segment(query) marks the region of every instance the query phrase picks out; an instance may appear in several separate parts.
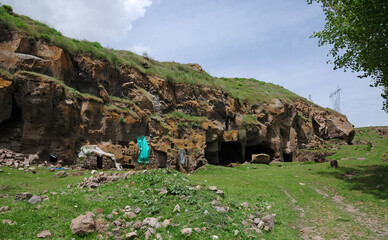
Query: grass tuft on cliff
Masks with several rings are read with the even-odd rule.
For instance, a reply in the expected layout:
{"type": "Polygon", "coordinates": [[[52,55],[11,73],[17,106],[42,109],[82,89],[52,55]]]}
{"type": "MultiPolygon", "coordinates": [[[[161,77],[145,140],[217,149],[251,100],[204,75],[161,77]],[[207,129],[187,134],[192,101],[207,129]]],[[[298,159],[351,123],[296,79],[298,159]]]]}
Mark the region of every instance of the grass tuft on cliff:
{"type": "Polygon", "coordinates": [[[74,39],[63,36],[59,31],[45,24],[22,15],[16,14],[5,5],[0,6],[0,28],[19,31],[27,34],[31,44],[44,40],[47,44],[59,46],[72,55],[83,54],[89,55],[93,58],[109,62],[118,68],[124,66],[135,69],[140,72],[147,75],[160,77],[171,83],[187,83],[196,86],[215,88],[222,89],[238,100],[242,103],[250,104],[255,103],[265,103],[275,99],[281,99],[289,103],[301,97],[287,90],[282,87],[271,83],[267,83],[253,79],[235,78],[217,78],[210,75],[204,71],[195,70],[188,65],[171,62],[158,62],[146,56],[141,56],[129,51],[109,49],[102,47],[100,43],[74,39]]]}

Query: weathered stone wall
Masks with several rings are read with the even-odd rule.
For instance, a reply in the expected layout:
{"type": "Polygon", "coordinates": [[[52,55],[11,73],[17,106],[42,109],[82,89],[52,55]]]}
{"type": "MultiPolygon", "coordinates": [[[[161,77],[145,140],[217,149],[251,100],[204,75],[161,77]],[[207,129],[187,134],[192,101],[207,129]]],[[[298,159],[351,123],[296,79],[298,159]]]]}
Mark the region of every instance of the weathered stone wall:
{"type": "Polygon", "coordinates": [[[290,104],[278,98],[264,104],[241,104],[222,90],[183,84],[174,84],[157,77],[144,75],[135,69],[122,67],[118,69],[106,62],[93,59],[85,55],[72,56],[56,46],[49,46],[43,42],[30,43],[25,35],[15,32],[0,44],[0,66],[10,72],[25,70],[15,74],[12,80],[0,74],[0,147],[6,147],[26,153],[39,153],[41,161],[45,161],[51,151],[57,153],[60,159],[68,164],[77,163],[76,153],[83,144],[97,144],[105,151],[115,154],[117,161],[129,168],[139,169],[143,167],[137,163],[138,149],[136,143],[136,136],[145,135],[151,148],[151,162],[148,168],[165,167],[191,171],[209,162],[215,164],[227,164],[231,162],[244,162],[254,154],[266,153],[272,160],[287,161],[295,161],[299,148],[305,148],[322,139],[339,138],[350,142],[354,135],[353,127],[344,116],[308,103],[303,99],[290,104]],[[183,169],[178,163],[180,148],[185,150],[188,164],[183,169]],[[167,114],[175,111],[199,118],[187,119],[167,114]],[[243,121],[247,114],[256,121],[243,121]],[[100,97],[99,99],[82,93],[88,93],[100,97]]]}

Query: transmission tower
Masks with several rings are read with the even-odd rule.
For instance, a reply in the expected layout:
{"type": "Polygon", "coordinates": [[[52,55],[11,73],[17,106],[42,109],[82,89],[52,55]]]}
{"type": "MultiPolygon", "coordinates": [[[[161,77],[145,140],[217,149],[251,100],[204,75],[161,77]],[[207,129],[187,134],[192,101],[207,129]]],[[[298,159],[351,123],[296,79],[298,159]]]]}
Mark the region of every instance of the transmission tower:
{"type": "Polygon", "coordinates": [[[334,92],[333,91],[330,95],[329,99],[332,101],[333,105],[333,109],[337,111],[337,112],[341,112],[340,103],[340,96],[342,89],[338,87],[337,88],[334,92]]]}
{"type": "Polygon", "coordinates": [[[311,95],[310,93],[308,97],[310,102],[313,102],[311,95]]]}

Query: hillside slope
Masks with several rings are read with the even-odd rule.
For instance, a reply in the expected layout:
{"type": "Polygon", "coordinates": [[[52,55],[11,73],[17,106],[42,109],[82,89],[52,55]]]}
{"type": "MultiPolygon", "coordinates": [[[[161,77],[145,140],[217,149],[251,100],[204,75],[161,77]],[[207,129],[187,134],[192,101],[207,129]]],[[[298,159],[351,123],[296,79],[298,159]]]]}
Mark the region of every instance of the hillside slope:
{"type": "MultiPolygon", "coordinates": [[[[164,63],[129,52],[102,48],[99,43],[69,39],[54,29],[27,17],[18,15],[0,6],[0,108],[0,147],[24,153],[38,153],[41,162],[48,160],[49,153],[56,153],[62,164],[80,163],[76,155],[82,145],[95,143],[104,150],[115,154],[117,160],[125,167],[138,169],[144,167],[137,163],[138,148],[135,142],[137,136],[146,136],[151,148],[151,161],[148,168],[167,167],[189,172],[207,163],[227,165],[232,162],[250,161],[252,154],[264,153],[269,155],[271,160],[286,161],[299,161],[306,159],[305,152],[298,149],[315,149],[323,140],[337,138],[350,142],[354,136],[354,129],[345,116],[331,110],[322,108],[279,86],[251,79],[240,79],[216,78],[209,75],[197,64],[164,63]],[[185,151],[186,159],[178,162],[181,150],[185,151]]],[[[84,167],[97,168],[97,160],[92,157],[81,163],[84,167]]],[[[103,158],[102,168],[112,167],[112,159],[103,158]]],[[[320,162],[319,156],[307,156],[320,162]]]]}

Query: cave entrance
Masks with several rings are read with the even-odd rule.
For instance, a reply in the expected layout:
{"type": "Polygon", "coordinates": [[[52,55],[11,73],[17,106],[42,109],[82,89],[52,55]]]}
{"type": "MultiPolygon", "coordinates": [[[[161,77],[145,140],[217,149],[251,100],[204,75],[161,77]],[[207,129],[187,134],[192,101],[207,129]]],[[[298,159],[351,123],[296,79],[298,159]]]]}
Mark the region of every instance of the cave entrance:
{"type": "Polygon", "coordinates": [[[158,164],[158,168],[166,168],[167,162],[167,153],[159,151],[154,151],[156,159],[157,159],[158,164]]]}
{"type": "Polygon", "coordinates": [[[0,123],[0,147],[4,147],[9,148],[14,151],[20,151],[21,145],[20,145],[23,133],[23,128],[22,111],[19,107],[18,108],[14,99],[12,99],[12,107],[11,114],[10,118],[0,123]],[[10,143],[12,147],[9,145],[10,143]]]}
{"type": "Polygon", "coordinates": [[[292,162],[293,160],[293,155],[291,154],[283,154],[283,161],[286,162],[292,162]]]}
{"type": "Polygon", "coordinates": [[[103,167],[103,157],[101,156],[97,156],[97,167],[98,169],[102,169],[103,167]]]}
{"type": "Polygon", "coordinates": [[[275,153],[272,149],[265,145],[253,145],[255,146],[250,146],[246,147],[245,156],[245,161],[250,162],[252,159],[252,155],[255,154],[267,154],[269,155],[271,160],[273,160],[274,156],[274,152],[275,153]]]}
{"type": "Polygon", "coordinates": [[[135,169],[135,166],[130,164],[122,164],[120,165],[124,168],[122,169],[135,169]]]}
{"type": "Polygon", "coordinates": [[[237,142],[225,142],[221,143],[221,148],[219,154],[218,153],[219,159],[219,164],[222,165],[227,165],[231,163],[235,163],[238,162],[242,163],[244,159],[243,160],[242,148],[241,144],[237,142]]]}

